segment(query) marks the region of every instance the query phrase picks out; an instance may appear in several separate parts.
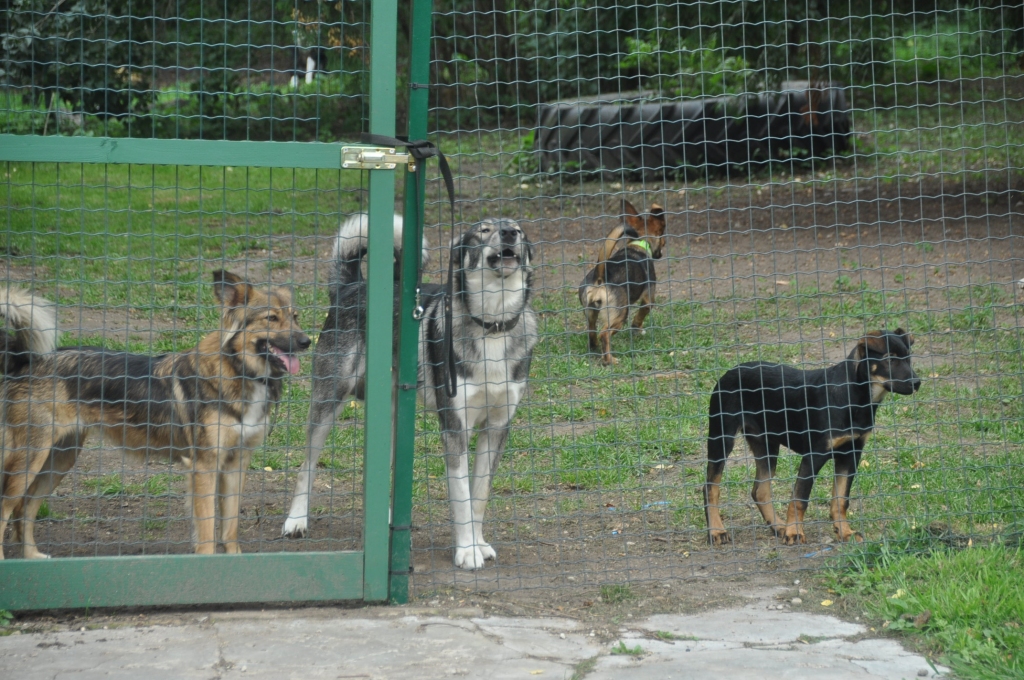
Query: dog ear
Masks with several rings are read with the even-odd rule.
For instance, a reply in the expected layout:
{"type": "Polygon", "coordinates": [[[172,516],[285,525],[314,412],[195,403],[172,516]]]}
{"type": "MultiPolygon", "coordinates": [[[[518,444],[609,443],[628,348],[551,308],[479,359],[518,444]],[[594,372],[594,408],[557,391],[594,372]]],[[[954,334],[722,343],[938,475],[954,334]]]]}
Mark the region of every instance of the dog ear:
{"type": "Polygon", "coordinates": [[[888,344],[881,331],[871,331],[859,340],[856,350],[859,359],[867,358],[869,351],[878,354],[886,354],[888,351],[888,344]]]}
{"type": "Polygon", "coordinates": [[[661,206],[655,203],[651,205],[649,217],[644,221],[648,224],[647,233],[658,236],[663,236],[665,232],[666,228],[665,211],[661,206]],[[653,223],[654,229],[651,228],[651,223],[653,223]]]}
{"type": "Polygon", "coordinates": [[[622,218],[624,223],[629,226],[642,235],[644,228],[644,223],[636,209],[625,197],[622,201],[622,218]]]}
{"type": "Polygon", "coordinates": [[[897,328],[893,333],[899,336],[903,339],[908,348],[912,347],[914,343],[914,338],[912,334],[905,331],[901,328],[897,328]]]}
{"type": "Polygon", "coordinates": [[[453,260],[454,268],[459,271],[464,268],[465,264],[464,260],[467,252],[469,252],[469,242],[474,236],[473,230],[465,232],[451,240],[450,256],[453,260]]]}
{"type": "Polygon", "coordinates": [[[251,286],[239,276],[226,270],[218,270],[213,272],[214,290],[215,297],[224,305],[232,307],[244,306],[247,302],[251,286]]]}

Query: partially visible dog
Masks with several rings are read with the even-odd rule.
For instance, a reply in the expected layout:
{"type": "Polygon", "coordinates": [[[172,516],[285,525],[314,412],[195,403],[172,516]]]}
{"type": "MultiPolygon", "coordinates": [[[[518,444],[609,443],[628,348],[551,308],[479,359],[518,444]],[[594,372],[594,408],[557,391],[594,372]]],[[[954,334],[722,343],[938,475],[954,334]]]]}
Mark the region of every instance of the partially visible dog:
{"type": "Polygon", "coordinates": [[[652,204],[650,213],[641,216],[629,201],[623,200],[623,224],[614,228],[603,243],[595,266],[586,276],[579,289],[579,298],[584,308],[588,327],[588,342],[591,353],[600,353],[605,365],[618,363],[611,351],[611,336],[625,326],[631,305],[641,304],[632,323],[633,328],[640,329],[651,310],[656,290],[656,278],[654,260],[661,257],[665,242],[666,223],[664,210],[658,204],[652,204]]]}
{"type": "Polygon", "coordinates": [[[10,301],[23,299],[24,292],[8,289],[7,320],[15,327],[8,339],[6,366],[16,366],[2,382],[2,426],[0,539],[11,516],[20,510],[25,557],[46,557],[36,548],[33,523],[42,501],[74,464],[89,432],[100,431],[109,443],[140,459],[158,457],[182,463],[187,467],[195,552],[215,553],[215,520],[221,518],[221,540],[227,553],[240,553],[237,537],[239,502],[252,450],[262,444],[269,431],[271,411],[280,399],[283,376],[299,372],[297,353],[308,348],[312,341],[300,330],[290,290],[281,286],[261,291],[228,271],[214,272],[214,292],[222,307],[220,329],[205,336],[193,350],[155,357],[93,348],[69,348],[55,351],[47,331],[45,342],[33,337],[55,327],[49,307],[37,301],[19,316],[10,314],[10,301]]]}
{"type": "Polygon", "coordinates": [[[790,366],[761,362],[744,363],[728,371],[717,383],[710,402],[707,477],[704,493],[710,543],[724,544],[730,540],[720,515],[720,485],[727,458],[732,451],[737,433],[743,434],[756,461],[756,475],[751,496],[769,527],[788,545],[805,542],[803,521],[814,479],[827,461],[834,460],[834,483],[830,514],[839,540],[861,539],[847,523],[849,495],[867,438],[874,426],[877,408],[889,392],[908,395],[918,390],[921,384],[912,367],[910,350],[914,338],[900,328],[892,332],[878,330],[864,335],[844,361],[825,369],[803,370],[790,366]],[[785,522],[780,521],[773,508],[771,485],[781,444],[803,456],[785,522]]]}
{"type": "MultiPolygon", "coordinates": [[[[533,348],[537,341],[537,318],[530,306],[533,248],[517,222],[506,219],[488,219],[463,233],[454,246],[453,345],[456,356],[457,389],[452,399],[445,391],[444,292],[440,285],[421,285],[421,302],[425,309],[419,336],[419,394],[428,407],[437,412],[442,432],[455,546],[454,563],[460,568],[479,569],[496,554],[483,536],[483,524],[493,476],[505,448],[512,419],[526,388],[533,348]],[[479,431],[473,475],[470,479],[468,446],[475,427],[479,431]]],[[[355,215],[342,224],[335,245],[329,310],[314,352],[312,394],[307,441],[307,456],[299,472],[290,512],[282,531],[286,538],[306,535],[309,500],[317,461],[343,404],[350,398],[363,399],[366,374],[366,283],[360,270],[367,243],[367,216],[355,215]]],[[[395,215],[394,228],[396,256],[400,256],[402,220],[395,215]]]]}

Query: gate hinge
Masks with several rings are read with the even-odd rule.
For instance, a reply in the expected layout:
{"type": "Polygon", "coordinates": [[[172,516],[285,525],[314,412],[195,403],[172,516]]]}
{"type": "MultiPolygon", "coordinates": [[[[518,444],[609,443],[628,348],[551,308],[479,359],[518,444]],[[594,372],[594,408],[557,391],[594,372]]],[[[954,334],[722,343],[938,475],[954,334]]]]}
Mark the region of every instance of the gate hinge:
{"type": "Polygon", "coordinates": [[[415,160],[408,153],[397,153],[395,148],[362,146],[343,146],[341,150],[342,169],[349,169],[373,170],[378,169],[395,169],[398,164],[407,165],[410,172],[415,172],[415,160]]]}

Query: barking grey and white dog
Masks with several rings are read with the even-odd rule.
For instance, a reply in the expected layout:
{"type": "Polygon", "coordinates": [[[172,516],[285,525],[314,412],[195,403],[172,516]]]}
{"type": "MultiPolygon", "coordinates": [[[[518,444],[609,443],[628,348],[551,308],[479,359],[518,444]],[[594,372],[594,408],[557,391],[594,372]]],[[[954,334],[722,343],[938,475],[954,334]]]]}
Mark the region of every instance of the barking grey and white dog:
{"type": "MultiPolygon", "coordinates": [[[[465,232],[454,245],[453,314],[452,338],[455,356],[456,391],[450,398],[445,388],[444,288],[433,283],[421,286],[421,300],[425,311],[419,335],[419,394],[424,404],[438,414],[444,447],[455,544],[454,564],[461,568],[478,569],[497,554],[483,536],[483,523],[494,474],[506,445],[511,421],[526,388],[533,348],[537,340],[537,318],[530,307],[533,247],[515,220],[488,219],[465,232]],[[479,432],[472,479],[469,472],[469,442],[475,427],[479,432]]],[[[365,372],[366,285],[360,266],[366,251],[368,218],[363,213],[349,218],[340,229],[335,246],[329,310],[314,352],[312,395],[307,438],[307,456],[299,472],[290,514],[282,530],[286,538],[306,535],[308,509],[316,463],[345,400],[364,398],[365,372]]],[[[396,262],[402,234],[402,219],[396,215],[394,223],[396,262]]]]}

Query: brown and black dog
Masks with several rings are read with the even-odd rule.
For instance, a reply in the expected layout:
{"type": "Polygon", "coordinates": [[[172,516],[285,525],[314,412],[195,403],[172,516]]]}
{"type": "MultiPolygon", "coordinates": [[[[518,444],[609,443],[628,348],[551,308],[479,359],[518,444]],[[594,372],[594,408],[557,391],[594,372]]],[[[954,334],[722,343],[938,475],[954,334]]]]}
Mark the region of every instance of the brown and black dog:
{"type": "Polygon", "coordinates": [[[921,381],[912,369],[910,351],[914,338],[900,328],[894,331],[874,331],[864,335],[844,361],[824,369],[803,370],[790,366],[760,362],[744,363],[728,371],[717,383],[710,402],[707,477],[704,493],[710,543],[723,544],[730,540],[720,514],[720,485],[727,458],[734,447],[736,435],[742,432],[756,461],[756,475],[751,496],[766,522],[786,545],[806,542],[802,523],[815,477],[827,461],[834,460],[834,484],[830,515],[838,538],[842,541],[860,537],[851,530],[846,519],[849,495],[867,438],[874,426],[877,408],[888,392],[909,395],[920,389],[921,381]],[[771,491],[779,449],[782,445],[803,456],[785,522],[775,515],[771,491]]]}
{"type": "Polygon", "coordinates": [[[307,349],[312,341],[300,330],[290,290],[281,286],[261,291],[228,271],[214,272],[214,293],[221,305],[220,328],[204,337],[197,346],[186,352],[152,356],[90,348],[66,348],[36,355],[4,377],[2,387],[3,422],[0,479],[0,542],[10,518],[21,515],[25,558],[47,557],[35,547],[34,520],[42,502],[74,464],[89,432],[100,431],[108,442],[138,459],[157,458],[183,463],[187,469],[195,553],[215,553],[215,518],[221,517],[220,538],[227,553],[240,553],[237,536],[240,495],[253,449],[261,445],[269,432],[271,411],[280,399],[283,376],[300,371],[296,353],[307,349]]]}
{"type": "Polygon", "coordinates": [[[666,223],[664,209],[652,203],[650,213],[641,216],[629,201],[623,199],[623,223],[610,232],[602,246],[595,266],[586,276],[579,289],[579,298],[584,308],[588,327],[588,340],[590,351],[601,354],[603,363],[607,365],[617,363],[611,352],[611,336],[625,326],[631,305],[640,304],[632,324],[633,328],[640,329],[651,310],[655,295],[656,283],[654,260],[661,257],[665,242],[666,223]]]}

